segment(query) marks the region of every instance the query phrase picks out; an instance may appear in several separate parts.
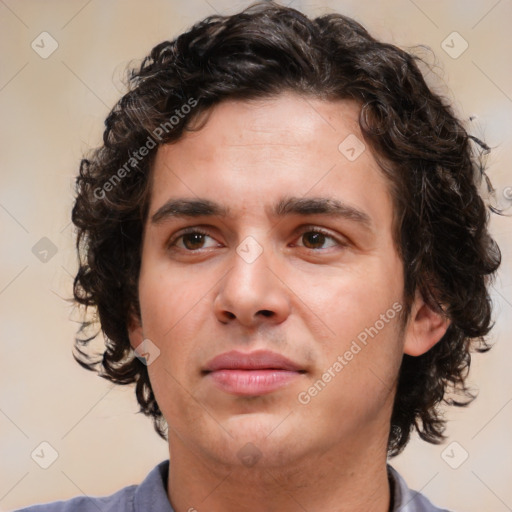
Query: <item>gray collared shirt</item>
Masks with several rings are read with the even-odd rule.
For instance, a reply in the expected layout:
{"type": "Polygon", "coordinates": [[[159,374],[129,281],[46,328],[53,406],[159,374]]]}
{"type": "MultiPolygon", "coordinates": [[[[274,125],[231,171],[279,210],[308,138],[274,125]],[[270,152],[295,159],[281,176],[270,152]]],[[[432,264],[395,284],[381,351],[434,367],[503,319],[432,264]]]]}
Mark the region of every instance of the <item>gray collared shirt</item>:
{"type": "MultiPolygon", "coordinates": [[[[151,512],[174,512],[167,496],[166,487],[170,460],[166,460],[155,467],[140,485],[131,485],[120,490],[111,496],[100,498],[81,496],[68,500],[33,506],[21,509],[16,512],[151,512]]],[[[429,500],[421,494],[409,489],[402,477],[392,467],[388,465],[388,474],[392,482],[392,490],[394,498],[393,512],[450,512],[445,509],[441,509],[431,504],[429,500]]],[[[195,510],[192,506],[190,510],[195,510]]]]}

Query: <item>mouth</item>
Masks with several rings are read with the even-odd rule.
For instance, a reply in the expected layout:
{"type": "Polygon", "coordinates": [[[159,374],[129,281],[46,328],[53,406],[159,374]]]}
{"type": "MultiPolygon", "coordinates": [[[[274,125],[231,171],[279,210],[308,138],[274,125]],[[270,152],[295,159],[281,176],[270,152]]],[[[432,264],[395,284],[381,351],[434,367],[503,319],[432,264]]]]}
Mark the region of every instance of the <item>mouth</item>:
{"type": "Polygon", "coordinates": [[[237,351],[232,351],[220,355],[208,362],[202,373],[208,379],[218,388],[230,394],[242,396],[257,396],[270,393],[286,386],[296,379],[300,377],[307,372],[297,364],[285,357],[277,353],[269,351],[256,351],[249,353],[245,353],[237,351]]]}

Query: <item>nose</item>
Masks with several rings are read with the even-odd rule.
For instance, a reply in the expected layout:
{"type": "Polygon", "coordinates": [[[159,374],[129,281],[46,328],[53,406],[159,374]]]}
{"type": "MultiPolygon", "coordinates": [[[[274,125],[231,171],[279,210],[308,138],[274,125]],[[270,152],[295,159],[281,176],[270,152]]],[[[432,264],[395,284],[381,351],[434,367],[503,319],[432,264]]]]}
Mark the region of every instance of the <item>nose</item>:
{"type": "Polygon", "coordinates": [[[223,279],[214,302],[215,315],[220,322],[225,324],[238,323],[246,327],[256,327],[263,323],[270,324],[278,324],[284,321],[290,314],[290,290],[281,279],[275,257],[271,253],[270,249],[266,249],[253,261],[248,261],[237,253],[233,252],[232,266],[223,279]]]}

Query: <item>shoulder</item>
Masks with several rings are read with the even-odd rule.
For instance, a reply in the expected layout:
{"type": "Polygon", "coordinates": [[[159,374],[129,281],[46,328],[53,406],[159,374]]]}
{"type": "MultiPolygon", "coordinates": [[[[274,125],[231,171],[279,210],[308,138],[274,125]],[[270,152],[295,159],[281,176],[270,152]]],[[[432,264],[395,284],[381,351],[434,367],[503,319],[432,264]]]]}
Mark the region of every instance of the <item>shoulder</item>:
{"type": "Polygon", "coordinates": [[[388,473],[393,490],[394,498],[394,503],[393,512],[452,512],[443,508],[439,508],[431,503],[426,497],[419,492],[409,489],[405,481],[395,469],[388,465],[388,473]]]}
{"type": "Polygon", "coordinates": [[[132,486],[126,487],[107,497],[96,497],[80,496],[68,500],[36,505],[21,509],[15,512],[99,512],[97,511],[108,512],[122,510],[129,512],[133,511],[134,496],[137,486],[132,486]]]}
{"type": "Polygon", "coordinates": [[[31,506],[17,510],[16,512],[116,512],[120,510],[126,512],[140,512],[151,509],[150,505],[159,504],[158,510],[173,512],[167,497],[166,488],[169,460],[159,464],[151,471],[140,485],[132,485],[124,488],[107,497],[99,497],[79,496],[69,500],[31,506]]]}

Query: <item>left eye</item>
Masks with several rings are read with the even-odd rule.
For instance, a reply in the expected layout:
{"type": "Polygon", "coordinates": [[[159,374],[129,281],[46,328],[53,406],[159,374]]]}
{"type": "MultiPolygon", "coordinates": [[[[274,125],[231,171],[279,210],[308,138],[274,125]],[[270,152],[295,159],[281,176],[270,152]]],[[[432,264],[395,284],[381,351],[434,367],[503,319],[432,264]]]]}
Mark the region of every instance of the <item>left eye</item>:
{"type": "Polygon", "coordinates": [[[319,249],[333,247],[341,244],[331,236],[328,234],[318,230],[308,230],[310,231],[303,232],[298,240],[302,240],[303,246],[309,249],[319,249]],[[327,247],[324,247],[327,241],[328,243],[327,247]]]}

